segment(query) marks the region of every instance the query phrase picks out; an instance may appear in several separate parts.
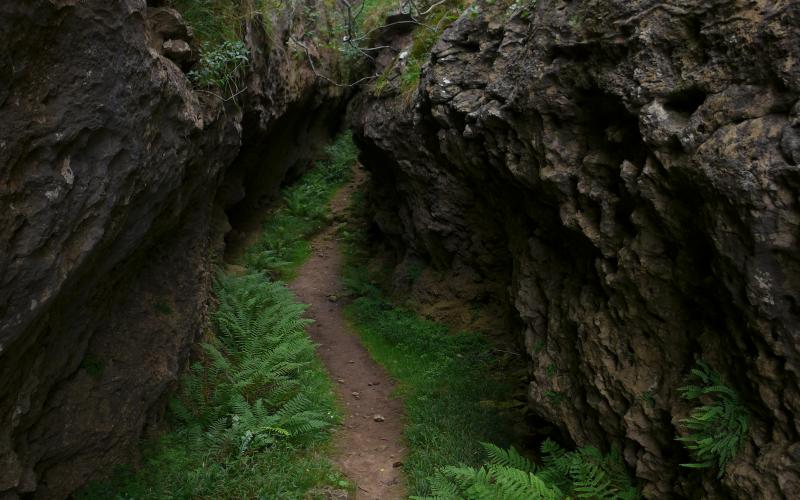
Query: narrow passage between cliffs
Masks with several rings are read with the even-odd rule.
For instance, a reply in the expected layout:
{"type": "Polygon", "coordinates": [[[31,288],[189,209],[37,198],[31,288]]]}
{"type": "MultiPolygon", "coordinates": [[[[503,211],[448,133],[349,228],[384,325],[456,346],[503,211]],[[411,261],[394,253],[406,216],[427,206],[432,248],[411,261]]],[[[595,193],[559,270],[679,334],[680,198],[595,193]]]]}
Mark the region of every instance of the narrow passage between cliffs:
{"type": "MultiPolygon", "coordinates": [[[[343,255],[337,235],[338,226],[334,223],[322,231],[311,242],[311,256],[299,269],[290,287],[301,301],[309,305],[307,315],[315,321],[309,328],[310,337],[318,344],[317,353],[336,385],[337,392],[343,407],[343,424],[334,437],[335,460],[341,469],[356,486],[356,498],[389,500],[403,498],[405,481],[401,468],[406,450],[403,440],[403,403],[391,395],[395,384],[383,368],[373,360],[345,318],[341,298],[345,292],[341,276],[343,255]]],[[[363,173],[358,169],[352,180],[336,194],[331,203],[331,212],[334,222],[343,217],[353,195],[363,180],[363,173]]]]}

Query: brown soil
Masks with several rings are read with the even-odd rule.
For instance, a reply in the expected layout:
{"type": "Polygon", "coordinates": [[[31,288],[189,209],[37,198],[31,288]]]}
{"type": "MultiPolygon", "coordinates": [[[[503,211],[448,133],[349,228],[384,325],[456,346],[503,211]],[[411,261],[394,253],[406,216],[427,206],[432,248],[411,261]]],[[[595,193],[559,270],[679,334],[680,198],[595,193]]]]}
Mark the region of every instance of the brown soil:
{"type": "MultiPolygon", "coordinates": [[[[336,453],[335,460],[347,477],[357,485],[355,499],[372,500],[391,500],[405,497],[404,479],[401,466],[406,451],[402,434],[404,414],[402,402],[390,395],[395,385],[384,369],[372,359],[344,317],[342,303],[339,299],[345,291],[340,277],[343,258],[336,234],[337,227],[333,224],[312,240],[312,256],[299,270],[297,276],[290,286],[302,302],[309,304],[308,315],[316,321],[309,328],[310,335],[319,346],[317,352],[333,380],[344,409],[344,421],[334,438],[336,453]]],[[[363,180],[364,174],[358,170],[354,180],[336,194],[331,205],[334,218],[339,219],[344,216],[352,195],[363,180]]]]}

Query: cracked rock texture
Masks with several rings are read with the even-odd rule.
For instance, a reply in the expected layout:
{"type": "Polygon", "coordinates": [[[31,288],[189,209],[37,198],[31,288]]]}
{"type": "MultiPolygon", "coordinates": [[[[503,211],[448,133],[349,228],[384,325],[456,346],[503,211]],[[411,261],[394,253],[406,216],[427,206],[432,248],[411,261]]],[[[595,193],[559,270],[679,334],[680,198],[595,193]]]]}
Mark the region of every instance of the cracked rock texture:
{"type": "Polygon", "coordinates": [[[578,444],[618,445],[647,498],[800,498],[800,241],[800,3],[788,0],[752,1],[540,0],[526,11],[482,3],[455,22],[436,45],[414,96],[401,96],[390,88],[400,80],[396,72],[379,94],[361,95],[349,110],[365,165],[373,174],[372,202],[378,227],[411,258],[425,258],[461,291],[467,285],[497,291],[512,309],[519,338],[530,355],[531,377],[529,392],[532,411],[557,425],[578,444]],[[708,361],[743,398],[752,415],[748,442],[718,481],[716,471],[680,468],[690,457],[675,440],[679,420],[690,410],[677,391],[697,359],[708,361]]]}
{"type": "Polygon", "coordinates": [[[179,14],[168,8],[148,7],[143,0],[41,0],[26,2],[3,2],[0,6],[0,222],[0,498],[63,498],[93,477],[134,458],[135,446],[145,429],[160,420],[167,394],[205,325],[213,263],[221,253],[222,234],[229,229],[224,210],[248,196],[241,184],[243,176],[270,178],[262,188],[272,192],[298,158],[263,149],[277,123],[295,112],[306,118],[292,118],[284,132],[297,141],[322,128],[334,95],[319,87],[302,60],[291,58],[284,42],[293,26],[302,33],[304,26],[279,13],[273,40],[266,37],[260,18],[244,22],[242,28],[253,62],[243,79],[247,88],[237,101],[225,103],[193,89],[183,70],[196,60],[197,48],[179,14]]]}

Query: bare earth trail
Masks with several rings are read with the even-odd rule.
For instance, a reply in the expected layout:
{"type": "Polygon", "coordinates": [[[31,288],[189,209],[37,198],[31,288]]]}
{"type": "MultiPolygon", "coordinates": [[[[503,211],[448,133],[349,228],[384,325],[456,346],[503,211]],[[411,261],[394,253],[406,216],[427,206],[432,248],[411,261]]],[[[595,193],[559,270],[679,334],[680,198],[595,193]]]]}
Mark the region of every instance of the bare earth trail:
{"type": "MultiPolygon", "coordinates": [[[[345,413],[343,425],[334,436],[335,460],[348,478],[356,484],[356,498],[366,500],[389,500],[405,498],[405,482],[400,465],[406,453],[403,437],[403,406],[401,401],[390,396],[395,384],[384,369],[373,360],[345,319],[342,304],[338,299],[344,292],[341,276],[343,256],[337,240],[336,225],[331,225],[312,240],[312,256],[299,270],[290,287],[302,302],[309,304],[307,315],[316,321],[309,328],[310,337],[319,345],[317,353],[333,379],[345,413]]],[[[355,179],[337,193],[330,206],[335,220],[343,217],[353,194],[364,177],[357,171],[355,179]]]]}

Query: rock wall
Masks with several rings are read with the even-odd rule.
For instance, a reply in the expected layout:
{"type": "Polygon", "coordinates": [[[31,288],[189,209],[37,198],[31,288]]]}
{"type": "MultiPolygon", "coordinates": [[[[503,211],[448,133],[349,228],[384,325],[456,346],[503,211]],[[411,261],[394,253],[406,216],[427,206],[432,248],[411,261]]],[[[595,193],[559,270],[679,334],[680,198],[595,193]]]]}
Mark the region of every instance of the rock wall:
{"type": "Polygon", "coordinates": [[[301,114],[288,129],[299,137],[330,117],[337,94],[320,87],[302,58],[293,57],[285,43],[291,33],[305,29],[293,12],[280,12],[268,37],[258,16],[242,25],[252,61],[244,78],[248,89],[234,101],[225,102],[193,89],[184,72],[197,58],[197,47],[180,16],[168,8],[147,6],[144,0],[38,0],[0,4],[0,229],[0,498],[63,498],[91,478],[133,458],[138,438],[162,413],[167,393],[204,328],[214,262],[220,261],[222,234],[229,228],[223,211],[243,198],[242,176],[268,176],[272,191],[297,158],[274,157],[262,147],[260,158],[243,154],[269,139],[277,122],[292,114],[301,114]]]}
{"type": "Polygon", "coordinates": [[[798,249],[800,214],[800,3],[790,0],[759,1],[539,0],[535,2],[478,2],[450,27],[435,47],[414,95],[399,95],[399,69],[379,92],[361,94],[349,110],[365,165],[373,174],[372,202],[381,231],[409,254],[450,273],[452,282],[502,290],[521,326],[517,332],[531,359],[530,402],[534,412],[559,426],[577,444],[620,445],[647,498],[797,498],[800,494],[800,339],[800,256],[798,249]],[[690,410],[677,391],[697,359],[708,361],[739,392],[752,415],[748,442],[718,481],[715,471],[681,468],[690,457],[675,439],[678,421],[690,410]]]}

